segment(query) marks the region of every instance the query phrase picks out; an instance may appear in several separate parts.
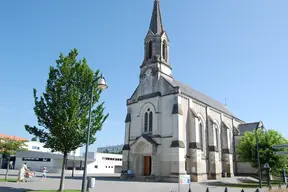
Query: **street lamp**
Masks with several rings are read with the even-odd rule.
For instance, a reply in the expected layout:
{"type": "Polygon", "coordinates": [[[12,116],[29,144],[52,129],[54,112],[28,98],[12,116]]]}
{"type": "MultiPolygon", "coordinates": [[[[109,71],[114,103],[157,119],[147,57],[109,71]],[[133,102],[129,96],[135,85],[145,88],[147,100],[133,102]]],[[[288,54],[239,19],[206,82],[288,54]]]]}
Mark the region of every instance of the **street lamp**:
{"type": "Polygon", "coordinates": [[[103,74],[101,74],[101,75],[99,78],[92,82],[91,89],[90,105],[89,114],[88,124],[87,135],[87,141],[85,151],[84,169],[84,171],[82,181],[82,185],[81,192],[86,192],[87,182],[87,163],[88,153],[88,149],[90,142],[90,129],[91,119],[91,115],[93,104],[93,97],[94,85],[97,80],[97,87],[101,90],[103,90],[107,88],[108,87],[106,83],[105,79],[103,76],[103,74]]]}
{"type": "Polygon", "coordinates": [[[256,138],[256,146],[257,154],[258,168],[259,183],[259,188],[262,188],[262,183],[261,170],[260,161],[259,146],[258,136],[257,132],[259,128],[263,128],[258,126],[257,127],[255,132],[256,138]]]}

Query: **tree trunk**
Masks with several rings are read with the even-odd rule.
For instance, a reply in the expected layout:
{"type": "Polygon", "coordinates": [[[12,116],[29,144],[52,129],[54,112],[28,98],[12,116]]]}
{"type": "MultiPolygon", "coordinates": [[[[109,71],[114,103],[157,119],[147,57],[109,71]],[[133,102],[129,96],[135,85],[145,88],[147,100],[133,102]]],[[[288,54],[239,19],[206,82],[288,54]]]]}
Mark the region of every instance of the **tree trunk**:
{"type": "Polygon", "coordinates": [[[64,153],[63,158],[62,170],[61,175],[60,186],[58,191],[61,192],[65,191],[64,190],[64,186],[65,174],[66,161],[67,157],[67,153],[64,153]]]}
{"type": "Polygon", "coordinates": [[[9,168],[10,164],[10,157],[8,157],[7,160],[8,161],[7,166],[5,178],[6,181],[8,178],[8,174],[9,170],[10,166],[9,168]]]}

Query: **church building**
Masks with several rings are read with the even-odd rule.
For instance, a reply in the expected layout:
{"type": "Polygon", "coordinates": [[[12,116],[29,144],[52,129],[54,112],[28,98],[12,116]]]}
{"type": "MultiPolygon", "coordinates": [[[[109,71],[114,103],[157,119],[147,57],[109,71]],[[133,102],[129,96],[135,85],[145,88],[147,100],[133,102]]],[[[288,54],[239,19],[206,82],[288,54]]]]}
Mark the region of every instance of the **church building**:
{"type": "Polygon", "coordinates": [[[129,170],[136,174],[136,178],[152,179],[157,181],[178,181],[180,175],[190,175],[192,181],[199,181],[209,179],[216,179],[225,176],[231,177],[234,176],[234,135],[239,135],[238,125],[245,123],[232,114],[226,106],[209,97],[178,81],[172,76],[172,67],[170,63],[169,52],[169,38],[163,26],[159,0],[155,0],[149,29],[144,42],[144,60],[140,67],[139,84],[131,97],[127,101],[127,115],[125,121],[125,137],[123,149],[123,153],[122,172],[129,170]]]}

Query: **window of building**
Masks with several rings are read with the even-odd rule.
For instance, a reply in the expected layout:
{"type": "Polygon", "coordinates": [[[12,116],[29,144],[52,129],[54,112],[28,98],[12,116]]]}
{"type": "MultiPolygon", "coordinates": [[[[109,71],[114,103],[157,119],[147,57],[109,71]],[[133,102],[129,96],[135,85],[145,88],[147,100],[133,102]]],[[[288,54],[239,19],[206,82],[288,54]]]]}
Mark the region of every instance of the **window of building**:
{"type": "Polygon", "coordinates": [[[144,119],[144,131],[147,132],[148,128],[148,114],[146,111],[144,119]]]}
{"type": "Polygon", "coordinates": [[[149,110],[151,109],[149,108],[148,108],[144,115],[144,132],[152,132],[153,128],[153,112],[149,110]]]}
{"type": "Polygon", "coordinates": [[[149,116],[149,132],[152,132],[153,119],[153,115],[152,111],[150,111],[149,116]]]}
{"type": "Polygon", "coordinates": [[[152,40],[150,41],[149,42],[148,54],[149,52],[148,56],[148,59],[151,59],[152,57],[152,53],[153,45],[152,40]]]}
{"type": "Polygon", "coordinates": [[[216,145],[215,145],[218,150],[219,148],[219,129],[217,125],[215,123],[214,126],[214,137],[216,145]]]}
{"type": "Polygon", "coordinates": [[[165,40],[164,39],[162,46],[162,55],[164,60],[167,61],[167,44],[165,40]]]}
{"type": "Polygon", "coordinates": [[[32,149],[39,150],[41,148],[38,146],[32,146],[32,149]]]}
{"type": "Polygon", "coordinates": [[[204,133],[203,129],[203,125],[200,119],[198,124],[199,132],[199,141],[201,149],[202,152],[204,149],[203,134],[204,133]]]}
{"type": "Polygon", "coordinates": [[[231,147],[231,141],[230,143],[231,136],[230,129],[227,128],[227,148],[230,149],[231,147]]]}
{"type": "Polygon", "coordinates": [[[96,170],[98,167],[98,165],[95,165],[96,170]]]}
{"type": "Polygon", "coordinates": [[[107,166],[106,167],[107,169],[107,166]]]}

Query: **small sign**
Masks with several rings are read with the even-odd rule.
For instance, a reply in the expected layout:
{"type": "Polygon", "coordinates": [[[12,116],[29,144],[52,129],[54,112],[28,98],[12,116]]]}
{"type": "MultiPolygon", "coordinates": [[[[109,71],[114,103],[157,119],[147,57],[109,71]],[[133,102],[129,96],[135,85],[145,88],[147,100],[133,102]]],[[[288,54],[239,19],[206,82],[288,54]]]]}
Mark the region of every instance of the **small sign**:
{"type": "Polygon", "coordinates": [[[179,182],[181,184],[190,184],[191,180],[190,182],[190,175],[180,175],[179,182]]]}
{"type": "Polygon", "coordinates": [[[49,162],[52,160],[49,158],[40,158],[28,157],[24,157],[23,156],[22,161],[34,161],[45,162],[49,162]]]}
{"type": "Polygon", "coordinates": [[[268,163],[265,163],[264,166],[265,169],[270,169],[270,167],[268,163]]]}
{"type": "Polygon", "coordinates": [[[272,146],[273,149],[286,148],[288,148],[288,144],[279,144],[281,145],[276,145],[272,146]]]}
{"type": "Polygon", "coordinates": [[[288,151],[278,151],[274,153],[276,154],[274,155],[288,155],[288,151]]]}

